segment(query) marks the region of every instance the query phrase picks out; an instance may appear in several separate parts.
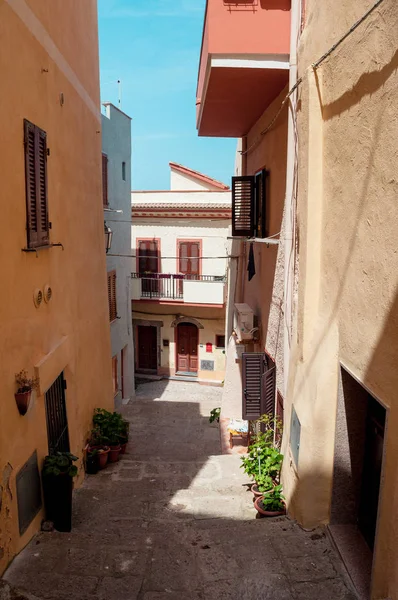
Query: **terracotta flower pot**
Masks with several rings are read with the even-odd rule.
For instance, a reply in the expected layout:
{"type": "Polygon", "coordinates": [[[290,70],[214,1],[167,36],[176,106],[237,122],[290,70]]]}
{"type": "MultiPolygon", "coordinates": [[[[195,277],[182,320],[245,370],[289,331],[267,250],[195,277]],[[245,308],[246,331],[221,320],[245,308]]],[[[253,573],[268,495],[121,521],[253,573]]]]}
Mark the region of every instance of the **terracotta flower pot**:
{"type": "Polygon", "coordinates": [[[109,451],[108,460],[108,461],[113,463],[118,461],[120,452],[121,452],[121,446],[119,445],[115,446],[111,446],[109,451]]]}
{"type": "Polygon", "coordinates": [[[261,497],[265,494],[267,494],[272,491],[272,488],[271,488],[265,492],[261,492],[259,491],[257,483],[253,483],[255,484],[252,484],[251,488],[250,488],[255,497],[261,497]]]}
{"type": "Polygon", "coordinates": [[[104,469],[106,467],[108,460],[108,456],[110,451],[109,447],[103,447],[101,453],[100,451],[98,455],[99,467],[100,469],[104,469]]]}
{"type": "Polygon", "coordinates": [[[122,443],[121,446],[120,454],[125,454],[126,452],[126,450],[128,442],[124,442],[126,443],[122,443]]]}
{"type": "Polygon", "coordinates": [[[262,503],[263,497],[261,496],[255,499],[254,505],[258,512],[262,515],[269,517],[273,517],[283,515],[287,514],[286,513],[286,509],[285,504],[283,510],[277,511],[269,511],[265,510],[262,506],[262,503]]]}
{"type": "Polygon", "coordinates": [[[31,395],[32,391],[30,390],[26,392],[16,393],[15,394],[15,398],[17,405],[19,411],[21,415],[25,415],[28,409],[30,403],[31,395]]]}

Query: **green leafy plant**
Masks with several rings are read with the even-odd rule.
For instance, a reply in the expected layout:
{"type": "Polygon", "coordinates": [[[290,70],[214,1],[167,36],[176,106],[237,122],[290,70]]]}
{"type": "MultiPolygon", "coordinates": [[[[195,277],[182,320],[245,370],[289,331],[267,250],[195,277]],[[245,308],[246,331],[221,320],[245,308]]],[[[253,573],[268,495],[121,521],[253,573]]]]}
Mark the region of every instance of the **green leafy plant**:
{"type": "Polygon", "coordinates": [[[39,383],[39,379],[35,377],[29,377],[26,370],[21,370],[19,373],[15,374],[15,380],[18,387],[17,393],[25,393],[33,390],[38,389],[39,383]]]}
{"type": "Polygon", "coordinates": [[[264,473],[260,473],[257,477],[256,481],[258,489],[261,493],[265,493],[268,492],[273,489],[273,482],[274,484],[272,477],[269,475],[264,473]]]}
{"type": "Polygon", "coordinates": [[[274,482],[278,479],[283,459],[283,456],[277,448],[273,447],[270,441],[271,435],[270,431],[257,434],[248,449],[247,456],[241,457],[242,464],[241,466],[246,474],[258,483],[261,477],[269,476],[274,482]]]}
{"type": "Polygon", "coordinates": [[[219,421],[221,410],[220,406],[216,408],[212,409],[210,412],[209,422],[211,423],[215,421],[215,420],[219,421]]]}
{"type": "Polygon", "coordinates": [[[129,422],[124,419],[119,413],[107,411],[106,409],[96,408],[94,412],[93,421],[94,428],[92,434],[92,439],[96,439],[99,443],[91,445],[111,444],[111,446],[115,446],[121,443],[125,443],[128,441],[129,429],[129,422]]]}
{"type": "Polygon", "coordinates": [[[75,477],[78,473],[78,468],[72,463],[78,460],[78,457],[74,455],[69,452],[56,452],[55,454],[46,456],[44,460],[43,469],[42,473],[44,477],[50,476],[54,476],[67,475],[71,477],[75,477]]]}
{"type": "Polygon", "coordinates": [[[109,438],[103,434],[102,430],[97,426],[92,429],[90,436],[89,445],[92,446],[105,446],[110,443],[109,442],[109,438]]]}
{"type": "Polygon", "coordinates": [[[277,485],[268,494],[264,495],[261,501],[262,508],[267,511],[280,511],[284,510],[284,497],[282,493],[282,485],[277,485]]]}

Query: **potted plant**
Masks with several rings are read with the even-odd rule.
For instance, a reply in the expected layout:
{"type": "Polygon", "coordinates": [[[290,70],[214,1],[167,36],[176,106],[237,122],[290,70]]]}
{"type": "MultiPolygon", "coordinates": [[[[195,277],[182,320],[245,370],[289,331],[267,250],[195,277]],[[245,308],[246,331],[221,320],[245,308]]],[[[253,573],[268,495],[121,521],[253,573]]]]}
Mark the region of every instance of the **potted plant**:
{"type": "Polygon", "coordinates": [[[18,387],[15,394],[15,398],[17,405],[19,411],[21,415],[25,415],[28,409],[30,403],[31,395],[33,390],[38,389],[39,382],[38,378],[32,377],[33,378],[28,377],[28,374],[26,370],[22,370],[15,375],[15,380],[18,387]]]}
{"type": "Polygon", "coordinates": [[[56,530],[63,532],[67,532],[71,531],[72,523],[72,501],[73,479],[78,473],[77,467],[73,464],[79,458],[68,452],[57,452],[53,454],[45,457],[42,472],[42,478],[44,497],[46,515],[46,519],[53,522],[56,530]]]}
{"type": "Polygon", "coordinates": [[[97,474],[99,469],[99,450],[95,448],[92,448],[88,447],[87,449],[86,460],[86,473],[89,474],[97,474]]]}
{"type": "Polygon", "coordinates": [[[269,474],[265,472],[257,475],[256,482],[251,486],[251,490],[255,497],[263,496],[264,494],[268,493],[272,490],[274,486],[274,482],[272,478],[269,474]]]}
{"type": "Polygon", "coordinates": [[[96,449],[98,453],[98,461],[99,469],[105,468],[108,461],[108,456],[110,449],[108,445],[107,445],[109,441],[107,437],[103,435],[99,427],[98,426],[93,428],[89,442],[89,453],[96,449]]]}
{"type": "Polygon", "coordinates": [[[265,516],[270,517],[278,516],[286,514],[286,510],[284,498],[281,485],[276,485],[273,489],[263,496],[260,496],[255,499],[254,505],[257,510],[260,514],[265,516]]]}
{"type": "Polygon", "coordinates": [[[121,433],[119,437],[120,441],[121,449],[120,454],[125,454],[126,452],[127,445],[129,438],[129,423],[126,419],[122,419],[122,424],[121,433]]]}
{"type": "Polygon", "coordinates": [[[216,420],[218,422],[219,422],[221,410],[221,407],[216,407],[218,408],[215,408],[210,411],[209,422],[212,423],[216,420]]]}

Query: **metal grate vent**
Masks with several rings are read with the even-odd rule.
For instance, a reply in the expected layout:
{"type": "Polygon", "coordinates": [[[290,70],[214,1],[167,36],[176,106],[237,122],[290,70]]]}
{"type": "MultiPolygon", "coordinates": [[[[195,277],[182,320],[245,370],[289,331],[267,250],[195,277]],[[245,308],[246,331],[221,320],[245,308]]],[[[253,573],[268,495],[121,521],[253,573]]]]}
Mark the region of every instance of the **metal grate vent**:
{"type": "Polygon", "coordinates": [[[37,452],[35,451],[18,473],[16,479],[17,501],[18,510],[19,530],[20,536],[24,533],[32,521],[39,511],[42,505],[40,477],[38,467],[37,452]]]}

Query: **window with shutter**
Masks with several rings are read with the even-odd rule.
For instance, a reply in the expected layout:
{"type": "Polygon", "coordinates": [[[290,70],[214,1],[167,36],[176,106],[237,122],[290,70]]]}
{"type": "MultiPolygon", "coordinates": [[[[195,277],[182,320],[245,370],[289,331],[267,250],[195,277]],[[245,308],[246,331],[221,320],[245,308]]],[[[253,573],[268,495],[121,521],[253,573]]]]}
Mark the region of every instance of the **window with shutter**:
{"type": "Polygon", "coordinates": [[[262,238],[266,237],[268,232],[266,196],[267,196],[267,180],[268,172],[264,168],[254,176],[232,177],[232,235],[244,237],[257,237],[262,238]]]}
{"type": "Polygon", "coordinates": [[[232,177],[232,236],[243,236],[252,237],[254,229],[254,194],[255,184],[253,176],[232,177]]]}
{"type": "Polygon", "coordinates": [[[276,373],[276,366],[273,360],[264,353],[243,353],[242,358],[242,371],[243,383],[242,406],[242,418],[246,420],[256,420],[264,414],[268,414],[273,417],[275,413],[276,373]]]}
{"type": "Polygon", "coordinates": [[[102,178],[103,200],[103,206],[107,207],[108,205],[108,158],[106,154],[102,153],[102,178]]]}
{"type": "Polygon", "coordinates": [[[107,273],[108,277],[108,294],[109,316],[110,322],[113,322],[117,317],[116,289],[116,271],[111,271],[107,273]]]}
{"type": "Polygon", "coordinates": [[[25,119],[24,124],[25,170],[26,190],[27,222],[27,244],[28,248],[37,248],[49,245],[49,230],[50,226],[48,216],[47,170],[47,136],[45,131],[25,119]]]}
{"type": "Polygon", "coordinates": [[[265,353],[242,353],[242,360],[243,389],[242,402],[243,406],[242,413],[243,420],[257,420],[262,414],[262,405],[261,401],[262,395],[262,377],[267,368],[266,356],[265,353]]]}
{"type": "Polygon", "coordinates": [[[193,277],[190,278],[195,279],[195,276],[200,274],[200,255],[201,241],[178,240],[178,254],[179,258],[178,265],[178,273],[182,273],[193,277]]]}

